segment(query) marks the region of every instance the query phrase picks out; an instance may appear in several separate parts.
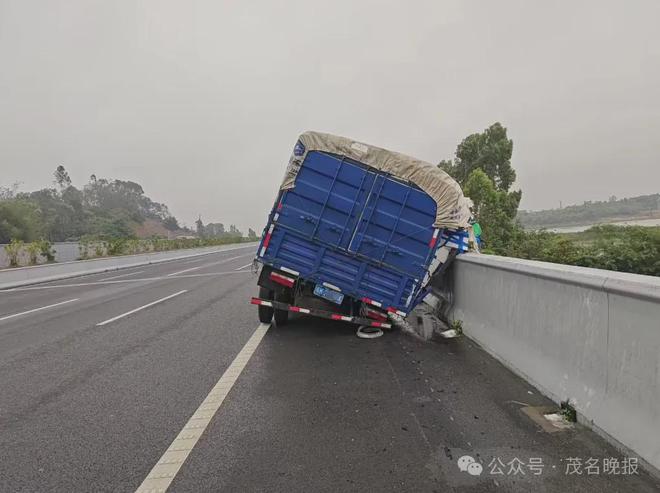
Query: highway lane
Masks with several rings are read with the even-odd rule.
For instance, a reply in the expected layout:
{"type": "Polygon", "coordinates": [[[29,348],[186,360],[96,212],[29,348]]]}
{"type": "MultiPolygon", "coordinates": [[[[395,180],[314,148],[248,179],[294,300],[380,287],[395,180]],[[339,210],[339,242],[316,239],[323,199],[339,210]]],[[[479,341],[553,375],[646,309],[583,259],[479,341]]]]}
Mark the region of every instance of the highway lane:
{"type": "MultiPolygon", "coordinates": [[[[660,485],[647,476],[564,475],[565,458],[623,457],[593,433],[579,426],[568,432],[546,433],[520,411],[524,405],[550,405],[537,391],[500,365],[468,339],[425,344],[395,330],[376,340],[356,339],[353,325],[300,317],[284,327],[270,327],[173,482],[170,491],[530,491],[657,491],[660,485]],[[495,457],[508,461],[541,457],[546,467],[542,476],[471,476],[457,468],[456,460],[468,453],[486,462],[495,457]]],[[[247,303],[255,291],[256,278],[245,267],[253,253],[247,249],[245,258],[228,252],[203,262],[176,262],[136,268],[145,272],[101,284],[102,274],[48,285],[53,287],[0,293],[1,314],[71,298],[79,301],[0,322],[0,491],[135,491],[258,327],[255,307],[247,303]],[[102,326],[103,321],[183,290],[181,294],[102,326]],[[168,276],[199,265],[194,271],[168,276]]]]}
{"type": "Polygon", "coordinates": [[[197,271],[175,276],[169,275],[181,271],[184,266],[180,261],[169,262],[139,267],[143,272],[136,276],[113,280],[102,280],[108,277],[105,273],[0,292],[0,318],[72,300],[76,301],[20,316],[0,322],[0,357],[17,353],[41,342],[55,341],[89,326],[184,289],[191,289],[204,284],[207,278],[230,276],[249,276],[249,272],[234,271],[253,256],[253,246],[236,251],[220,252],[211,256],[205,256],[205,260],[197,271]]]}
{"type": "Polygon", "coordinates": [[[108,282],[108,285],[120,285],[125,282],[134,282],[140,279],[150,279],[166,276],[190,267],[216,264],[240,256],[248,261],[252,256],[255,246],[242,246],[193,258],[139,266],[123,269],[88,275],[57,281],[52,281],[31,286],[5,290],[0,290],[0,316],[13,311],[20,311],[38,303],[46,304],[58,292],[62,293],[66,291],[56,288],[60,286],[80,287],[70,292],[86,292],[92,283],[99,283],[108,282]]]}
{"type": "MultiPolygon", "coordinates": [[[[245,302],[254,292],[254,277],[247,272],[224,276],[173,277],[139,283],[85,286],[87,303],[22,319],[0,327],[4,331],[11,330],[11,336],[3,339],[3,354],[0,361],[0,491],[74,491],[129,490],[138,486],[143,468],[148,468],[160,449],[183,422],[247,339],[256,324],[252,307],[245,302]],[[105,326],[95,325],[109,317],[181,289],[188,289],[185,294],[105,326]],[[31,338],[20,342],[20,351],[7,353],[5,343],[28,332],[31,338]],[[135,466],[141,466],[137,473],[129,474],[135,466]]],[[[173,264],[158,266],[158,274],[167,274],[180,268],[173,264]]],[[[227,271],[245,264],[245,257],[226,263],[227,271]]],[[[215,265],[199,274],[210,274],[223,265],[215,265]]],[[[62,290],[79,292],[80,287],[66,287],[62,290]]]]}
{"type": "Polygon", "coordinates": [[[625,492],[658,491],[660,484],[645,475],[565,475],[568,458],[619,458],[625,455],[608,445],[602,438],[578,425],[574,430],[548,434],[520,411],[525,406],[552,406],[537,390],[513,374],[467,338],[427,344],[395,330],[376,340],[367,341],[355,338],[353,327],[330,321],[313,321],[300,317],[285,327],[270,330],[213,422],[175,480],[169,491],[408,491],[417,492],[472,491],[625,492]],[[540,458],[544,466],[543,474],[509,474],[509,464],[516,459],[526,462],[540,458]],[[466,454],[484,461],[484,475],[475,478],[457,468],[457,459],[466,454]],[[494,459],[503,461],[504,475],[491,475],[487,465],[494,459]]]}

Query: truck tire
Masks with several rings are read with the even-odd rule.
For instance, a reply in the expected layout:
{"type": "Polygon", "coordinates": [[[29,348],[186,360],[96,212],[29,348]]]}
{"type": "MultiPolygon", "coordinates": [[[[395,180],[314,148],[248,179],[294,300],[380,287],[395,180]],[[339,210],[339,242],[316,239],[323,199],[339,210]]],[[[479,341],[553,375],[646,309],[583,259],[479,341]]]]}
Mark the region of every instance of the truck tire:
{"type": "MultiPolygon", "coordinates": [[[[271,323],[273,318],[274,308],[262,305],[258,305],[258,315],[260,322],[265,323],[271,323]]],[[[273,298],[273,292],[264,287],[260,287],[259,292],[259,298],[263,299],[272,300],[273,298]]]]}
{"type": "MultiPolygon", "coordinates": [[[[277,326],[281,326],[285,325],[288,321],[289,312],[286,310],[274,309],[274,319],[277,326]]],[[[292,303],[291,296],[287,293],[282,293],[275,296],[275,300],[286,303],[292,303]]]]}

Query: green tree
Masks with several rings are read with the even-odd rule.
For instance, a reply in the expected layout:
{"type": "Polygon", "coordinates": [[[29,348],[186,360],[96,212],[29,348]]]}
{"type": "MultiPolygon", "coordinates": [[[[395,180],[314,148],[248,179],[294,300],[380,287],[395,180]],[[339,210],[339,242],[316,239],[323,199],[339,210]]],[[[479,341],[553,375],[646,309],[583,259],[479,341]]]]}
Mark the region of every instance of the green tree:
{"type": "Polygon", "coordinates": [[[0,200],[0,243],[8,243],[13,239],[25,241],[32,241],[40,237],[43,231],[43,227],[38,207],[34,202],[20,198],[18,199],[4,200],[0,200]]]}
{"type": "Polygon", "coordinates": [[[522,194],[521,190],[509,191],[516,177],[515,172],[511,165],[513,142],[507,136],[507,130],[499,122],[493,124],[482,133],[476,133],[467,137],[458,145],[454,161],[448,160],[441,161],[438,166],[456,179],[462,185],[464,193],[474,202],[473,211],[482,228],[482,238],[487,249],[495,253],[504,254],[515,237],[517,226],[515,220],[522,194]]]}
{"type": "Polygon", "coordinates": [[[68,173],[65,169],[63,165],[59,165],[56,169],[54,173],[55,183],[62,191],[72,185],[71,179],[68,173]]]}
{"type": "Polygon", "coordinates": [[[498,122],[496,122],[482,132],[469,135],[457,147],[454,161],[448,160],[441,161],[438,166],[444,170],[453,177],[462,185],[466,183],[471,173],[476,169],[481,169],[494,183],[497,189],[503,191],[509,191],[516,178],[516,174],[511,165],[511,161],[513,149],[513,141],[507,137],[507,129],[498,122]]]}
{"type": "Polygon", "coordinates": [[[163,221],[163,226],[170,231],[175,231],[179,229],[180,229],[180,227],[177,220],[174,216],[167,216],[163,221]]]}

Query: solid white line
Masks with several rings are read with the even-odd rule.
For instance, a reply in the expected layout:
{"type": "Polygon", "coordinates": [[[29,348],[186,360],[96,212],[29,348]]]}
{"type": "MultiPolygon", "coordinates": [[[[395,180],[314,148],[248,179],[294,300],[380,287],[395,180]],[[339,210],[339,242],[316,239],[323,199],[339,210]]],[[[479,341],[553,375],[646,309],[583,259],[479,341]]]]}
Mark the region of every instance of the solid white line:
{"type": "Polygon", "coordinates": [[[241,270],[247,267],[249,267],[253,265],[252,261],[251,263],[245,265],[234,270],[237,270],[235,271],[241,270]]]}
{"type": "Polygon", "coordinates": [[[201,269],[207,267],[224,263],[243,257],[248,255],[241,255],[238,256],[207,264],[195,267],[193,267],[176,272],[167,275],[168,277],[177,275],[195,270],[201,269]]]}
{"type": "Polygon", "coordinates": [[[190,418],[184,427],[157,462],[135,493],[158,492],[165,492],[168,488],[218,410],[260,343],[270,326],[269,324],[260,324],[247,342],[201,404],[190,418]]]}
{"type": "Polygon", "coordinates": [[[104,279],[100,279],[100,281],[104,281],[111,280],[128,276],[136,274],[139,274],[144,272],[142,269],[141,271],[137,271],[123,274],[110,277],[104,279]]]}
{"type": "Polygon", "coordinates": [[[0,318],[0,321],[2,321],[23,315],[32,313],[50,308],[80,300],[77,298],[53,304],[33,309],[26,311],[5,316],[0,318]]]}
{"type": "Polygon", "coordinates": [[[165,297],[142,306],[119,315],[112,318],[96,324],[98,326],[102,326],[137,312],[161,302],[162,302],[187,292],[187,290],[182,290],[178,292],[165,297]]]}

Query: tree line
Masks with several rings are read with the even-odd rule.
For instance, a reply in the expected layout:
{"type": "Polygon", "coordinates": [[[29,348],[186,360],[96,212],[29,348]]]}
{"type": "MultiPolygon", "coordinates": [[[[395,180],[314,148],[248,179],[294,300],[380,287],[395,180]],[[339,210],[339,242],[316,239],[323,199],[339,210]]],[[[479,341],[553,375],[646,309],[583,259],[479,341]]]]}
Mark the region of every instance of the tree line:
{"type": "MultiPolygon", "coordinates": [[[[520,215],[518,210],[522,194],[521,190],[512,190],[516,175],[511,163],[514,142],[508,138],[506,128],[498,122],[493,124],[482,132],[469,135],[458,146],[453,160],[443,160],[437,165],[460,183],[466,196],[470,197],[474,204],[473,213],[482,228],[483,252],[513,257],[660,276],[660,227],[597,226],[579,234],[558,234],[545,231],[526,231],[521,223],[521,218],[526,218],[525,214],[520,215]]],[[[652,208],[657,196],[647,196],[631,203],[622,201],[625,205],[640,210],[652,208]]],[[[614,208],[621,207],[616,200],[611,200],[606,207],[600,202],[597,207],[608,213],[614,208]]]]}
{"type": "MultiPolygon", "coordinates": [[[[196,231],[181,225],[165,204],[154,201],[146,195],[141,185],[132,181],[101,178],[91,174],[88,182],[81,188],[75,186],[64,166],[60,166],[53,172],[53,186],[30,192],[19,192],[17,184],[12,187],[0,187],[0,243],[8,243],[12,240],[26,242],[44,240],[49,242],[76,241],[95,239],[130,239],[136,237],[135,228],[149,220],[162,226],[160,236],[195,236],[206,239],[243,238],[243,233],[233,224],[226,232],[222,223],[211,223],[204,225],[199,219],[196,231]]],[[[250,229],[247,236],[253,238],[257,235],[250,229]]]]}
{"type": "Polygon", "coordinates": [[[94,236],[106,238],[134,237],[133,225],[142,223],[148,219],[154,219],[172,232],[180,229],[177,219],[170,213],[166,205],[151,200],[145,193],[141,185],[131,181],[104,179],[91,175],[87,184],[80,189],[73,185],[68,173],[61,164],[54,172],[53,186],[30,192],[18,192],[16,186],[10,188],[6,187],[0,189],[0,243],[7,243],[12,239],[28,242],[43,239],[53,242],[78,240],[84,236],[94,236]]]}

